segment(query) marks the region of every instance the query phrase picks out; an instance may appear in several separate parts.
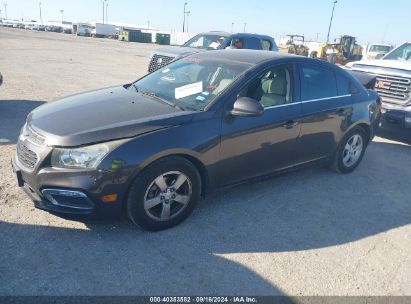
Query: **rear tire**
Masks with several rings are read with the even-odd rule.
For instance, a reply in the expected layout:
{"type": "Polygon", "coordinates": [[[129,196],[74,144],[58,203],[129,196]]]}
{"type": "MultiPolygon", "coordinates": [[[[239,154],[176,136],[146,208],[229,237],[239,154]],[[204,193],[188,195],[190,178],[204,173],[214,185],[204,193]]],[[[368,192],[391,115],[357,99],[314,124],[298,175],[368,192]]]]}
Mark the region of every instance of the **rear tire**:
{"type": "Polygon", "coordinates": [[[176,156],[171,156],[159,160],[148,166],[135,180],[131,186],[128,197],[126,207],[127,214],[131,221],[145,230],[156,231],[167,229],[172,227],[180,223],[190,215],[200,197],[201,189],[201,178],[196,168],[191,162],[184,158],[176,156]]]}
{"type": "Polygon", "coordinates": [[[330,166],[332,170],[338,173],[345,174],[352,172],[360,163],[362,159],[366,149],[368,143],[368,139],[366,134],[362,127],[355,127],[345,135],[341,141],[333,158],[332,164],[330,166]]]}

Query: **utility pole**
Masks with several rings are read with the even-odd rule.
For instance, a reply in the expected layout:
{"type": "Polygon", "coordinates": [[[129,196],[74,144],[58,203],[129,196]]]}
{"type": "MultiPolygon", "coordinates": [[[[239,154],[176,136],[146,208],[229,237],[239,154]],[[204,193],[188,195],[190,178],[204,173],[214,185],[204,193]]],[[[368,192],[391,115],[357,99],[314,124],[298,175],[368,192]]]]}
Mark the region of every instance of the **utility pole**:
{"type": "Polygon", "coordinates": [[[60,10],[61,15],[61,19],[62,25],[64,20],[63,16],[64,10],[60,10]]]}
{"type": "Polygon", "coordinates": [[[326,43],[327,45],[329,42],[329,37],[332,23],[333,17],[335,6],[338,1],[336,0],[335,0],[333,6],[331,17],[328,31],[326,43]]]}
{"type": "Polygon", "coordinates": [[[184,5],[183,20],[183,33],[185,32],[185,28],[186,14],[186,5],[189,3],[185,2],[184,5]]]}
{"type": "Polygon", "coordinates": [[[150,21],[149,20],[147,21],[148,29],[150,29],[150,21]]]}
{"type": "Polygon", "coordinates": [[[0,8],[0,20],[2,20],[2,13],[1,15],[2,10],[0,8]]]}
{"type": "Polygon", "coordinates": [[[231,25],[231,33],[233,33],[234,26],[234,22],[232,22],[231,25]]]}
{"type": "Polygon", "coordinates": [[[106,23],[108,23],[108,8],[109,4],[107,2],[106,5],[106,19],[105,17],[106,21],[105,19],[106,23]]]}
{"type": "Polygon", "coordinates": [[[41,4],[43,3],[39,2],[39,12],[41,24],[43,24],[42,15],[41,4]]]}
{"type": "Polygon", "coordinates": [[[188,34],[189,30],[189,19],[190,11],[187,11],[186,14],[187,14],[186,25],[186,31],[188,34]]]}
{"type": "Polygon", "coordinates": [[[105,5],[107,0],[101,0],[102,2],[102,22],[104,25],[105,21],[105,5]]]}
{"type": "Polygon", "coordinates": [[[8,19],[7,14],[7,3],[4,3],[5,18],[7,20],[8,19]]]}
{"type": "Polygon", "coordinates": [[[247,22],[244,23],[244,29],[243,31],[245,34],[246,30],[247,22]]]}

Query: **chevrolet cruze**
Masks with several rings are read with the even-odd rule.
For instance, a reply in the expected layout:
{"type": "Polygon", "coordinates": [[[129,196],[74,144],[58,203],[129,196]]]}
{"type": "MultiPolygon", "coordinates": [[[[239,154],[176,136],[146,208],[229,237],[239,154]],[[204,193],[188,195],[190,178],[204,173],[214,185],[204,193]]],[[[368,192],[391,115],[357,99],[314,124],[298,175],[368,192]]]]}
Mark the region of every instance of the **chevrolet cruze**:
{"type": "Polygon", "coordinates": [[[100,212],[124,212],[136,224],[147,230],[159,230],[171,227],[183,221],[192,211],[199,198],[214,190],[314,163],[325,163],[339,173],[349,173],[358,166],[371,139],[380,114],[380,102],[377,94],[364,88],[352,75],[336,66],[314,59],[263,51],[241,50],[219,50],[192,55],[166,66],[132,83],[71,96],[39,107],[30,113],[22,129],[12,163],[18,182],[35,202],[36,207],[56,213],[85,214],[100,212]]]}

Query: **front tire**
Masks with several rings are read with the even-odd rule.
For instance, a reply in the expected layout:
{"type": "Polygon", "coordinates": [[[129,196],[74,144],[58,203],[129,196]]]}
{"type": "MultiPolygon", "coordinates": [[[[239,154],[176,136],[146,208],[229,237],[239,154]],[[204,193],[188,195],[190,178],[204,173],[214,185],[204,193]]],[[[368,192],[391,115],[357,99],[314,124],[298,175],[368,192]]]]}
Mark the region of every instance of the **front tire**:
{"type": "Polygon", "coordinates": [[[146,230],[157,231],[170,228],[180,223],[190,215],[199,199],[201,191],[201,178],[196,168],[191,162],[184,158],[176,156],[161,159],[148,166],[135,180],[131,186],[128,197],[126,208],[127,214],[133,223],[146,230]]]}
{"type": "Polygon", "coordinates": [[[356,167],[360,164],[366,149],[368,142],[367,136],[363,128],[359,127],[355,127],[343,137],[334,156],[333,161],[330,168],[339,173],[345,174],[354,171],[356,167]]]}

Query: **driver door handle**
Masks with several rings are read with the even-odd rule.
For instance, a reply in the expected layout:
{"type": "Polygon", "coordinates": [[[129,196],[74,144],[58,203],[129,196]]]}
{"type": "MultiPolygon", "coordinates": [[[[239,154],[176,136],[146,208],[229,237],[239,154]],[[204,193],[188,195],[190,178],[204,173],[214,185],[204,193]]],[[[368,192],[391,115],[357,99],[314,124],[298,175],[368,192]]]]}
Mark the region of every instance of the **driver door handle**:
{"type": "Polygon", "coordinates": [[[294,120],[290,120],[286,122],[283,126],[284,127],[287,129],[291,129],[298,125],[298,122],[292,121],[294,120]]]}

